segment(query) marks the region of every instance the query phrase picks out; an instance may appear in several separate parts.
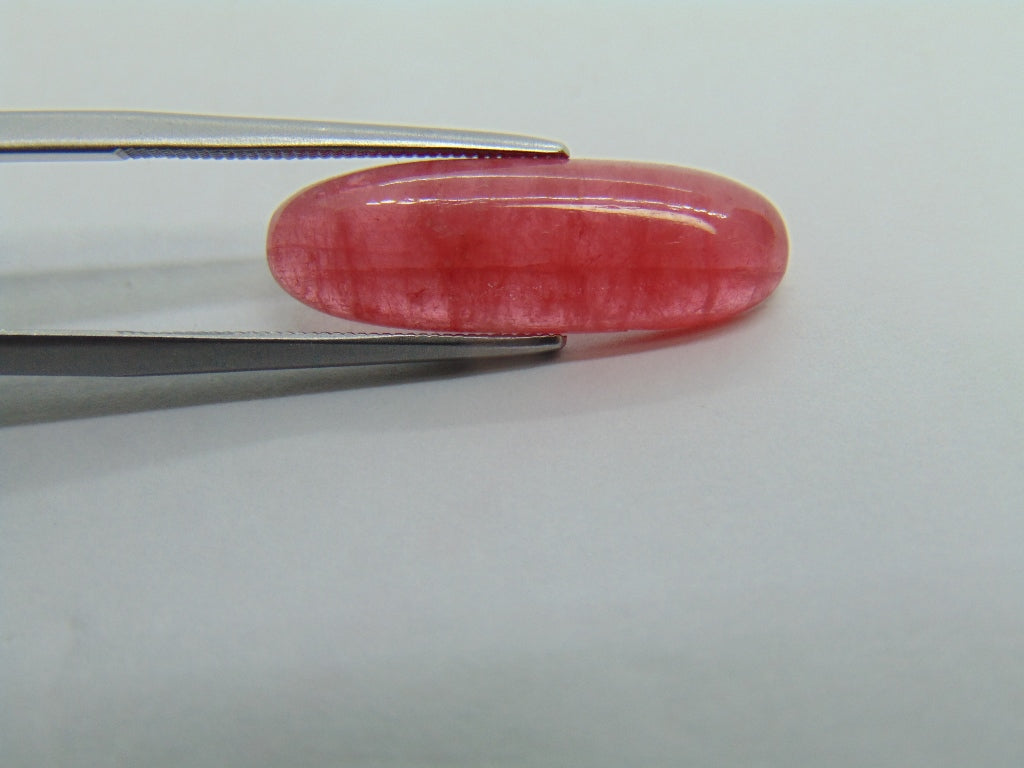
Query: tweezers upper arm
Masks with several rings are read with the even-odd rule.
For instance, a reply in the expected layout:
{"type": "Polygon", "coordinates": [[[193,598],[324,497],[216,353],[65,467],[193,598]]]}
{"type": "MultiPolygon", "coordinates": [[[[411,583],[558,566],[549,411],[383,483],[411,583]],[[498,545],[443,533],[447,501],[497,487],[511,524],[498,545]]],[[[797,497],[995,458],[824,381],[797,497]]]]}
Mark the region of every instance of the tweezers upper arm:
{"type": "Polygon", "coordinates": [[[258,158],[405,157],[437,156],[458,157],[526,156],[567,156],[568,150],[563,144],[545,139],[509,134],[431,128],[297,120],[123,111],[0,111],[0,160],[171,158],[258,158]]]}

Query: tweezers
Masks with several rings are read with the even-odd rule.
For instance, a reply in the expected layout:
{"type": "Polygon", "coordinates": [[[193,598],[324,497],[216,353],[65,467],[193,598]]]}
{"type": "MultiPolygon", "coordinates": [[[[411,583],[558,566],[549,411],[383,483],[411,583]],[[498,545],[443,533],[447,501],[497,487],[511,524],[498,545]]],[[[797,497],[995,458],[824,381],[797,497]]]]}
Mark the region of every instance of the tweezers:
{"type": "MultiPolygon", "coordinates": [[[[411,157],[567,157],[568,148],[557,142],[520,135],[398,126],[145,112],[103,111],[0,111],[0,161],[163,158],[212,159],[394,158],[411,157]]],[[[273,333],[267,332],[175,333],[52,331],[0,331],[0,374],[29,375],[130,376],[328,367],[487,358],[552,352],[565,345],[563,335],[495,336],[432,334],[273,333]]]]}

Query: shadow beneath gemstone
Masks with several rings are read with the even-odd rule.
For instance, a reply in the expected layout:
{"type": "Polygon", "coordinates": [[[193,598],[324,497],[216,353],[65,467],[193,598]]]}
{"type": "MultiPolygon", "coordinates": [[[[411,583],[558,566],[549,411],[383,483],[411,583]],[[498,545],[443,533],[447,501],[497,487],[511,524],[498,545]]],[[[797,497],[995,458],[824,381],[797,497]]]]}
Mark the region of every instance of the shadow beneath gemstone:
{"type": "Polygon", "coordinates": [[[3,275],[0,282],[4,298],[1,317],[6,328],[27,328],[65,326],[90,322],[103,323],[107,317],[177,310],[185,311],[193,307],[243,300],[263,300],[277,296],[279,292],[259,258],[242,258],[205,261],[197,264],[162,264],[70,269],[3,275]]]}
{"type": "Polygon", "coordinates": [[[676,347],[734,333],[750,323],[753,317],[761,311],[760,305],[739,316],[725,319],[711,325],[696,329],[657,331],[633,331],[618,333],[590,334],[577,334],[569,337],[570,341],[559,358],[565,362],[585,361],[648,352],[670,347],[676,347]]]}
{"type": "MultiPolygon", "coordinates": [[[[226,257],[203,249],[202,244],[187,241],[164,243],[158,255],[162,260],[149,264],[112,265],[0,273],[0,328],[14,330],[74,329],[78,330],[229,331],[381,332],[381,328],[326,315],[302,304],[283,292],[268,272],[264,259],[258,255],[226,257]],[[174,255],[180,255],[183,263],[175,263],[174,255]]],[[[106,241],[84,246],[85,260],[100,261],[106,241]]],[[[131,243],[109,242],[109,251],[115,258],[128,258],[131,243]]]]}
{"type": "Polygon", "coordinates": [[[278,371],[263,371],[119,378],[16,376],[0,376],[0,428],[209,405],[393,386],[489,374],[541,365],[553,359],[557,352],[502,359],[466,360],[278,371]]]}

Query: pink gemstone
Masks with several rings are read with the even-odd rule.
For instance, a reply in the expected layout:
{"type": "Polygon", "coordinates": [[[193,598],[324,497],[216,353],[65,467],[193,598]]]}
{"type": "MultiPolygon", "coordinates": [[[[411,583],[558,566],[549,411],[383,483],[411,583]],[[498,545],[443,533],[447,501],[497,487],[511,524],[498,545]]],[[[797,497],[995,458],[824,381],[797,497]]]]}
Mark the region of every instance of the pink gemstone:
{"type": "Polygon", "coordinates": [[[782,217],[763,196],[733,181],[704,172],[671,166],[592,160],[551,161],[508,159],[504,160],[443,160],[388,165],[327,180],[298,193],[274,214],[268,237],[268,258],[273,275],[288,293],[318,310],[358,321],[411,329],[487,333],[578,332],[692,328],[714,324],[755,306],[770,294],[784,274],[789,246],[782,217]]]}

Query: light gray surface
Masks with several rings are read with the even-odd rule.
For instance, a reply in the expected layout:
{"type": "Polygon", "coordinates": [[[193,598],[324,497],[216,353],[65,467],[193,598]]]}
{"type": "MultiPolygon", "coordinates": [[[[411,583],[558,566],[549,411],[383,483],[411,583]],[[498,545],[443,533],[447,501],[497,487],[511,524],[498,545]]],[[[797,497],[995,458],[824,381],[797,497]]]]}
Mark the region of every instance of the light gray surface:
{"type": "MultiPolygon", "coordinates": [[[[1024,316],[1020,297],[1022,149],[1020,6],[563,4],[220,5],[29,5],[0,4],[0,97],[8,108],[137,108],[442,125],[532,133],[565,140],[576,155],[665,161],[720,170],[767,192],[785,213],[794,245],[790,273],[768,305],[732,326],[692,337],[575,337],[555,364],[115,381],[0,380],[0,749],[3,765],[773,765],[1019,766],[1024,760],[1024,316]]],[[[263,228],[272,209],[295,190],[356,163],[151,163],[0,166],[1,325],[163,329],[340,329],[281,295],[261,263],[263,228]]]]}

